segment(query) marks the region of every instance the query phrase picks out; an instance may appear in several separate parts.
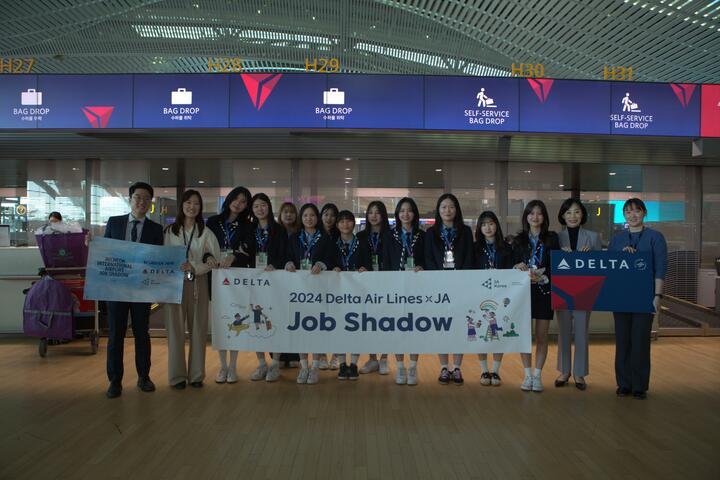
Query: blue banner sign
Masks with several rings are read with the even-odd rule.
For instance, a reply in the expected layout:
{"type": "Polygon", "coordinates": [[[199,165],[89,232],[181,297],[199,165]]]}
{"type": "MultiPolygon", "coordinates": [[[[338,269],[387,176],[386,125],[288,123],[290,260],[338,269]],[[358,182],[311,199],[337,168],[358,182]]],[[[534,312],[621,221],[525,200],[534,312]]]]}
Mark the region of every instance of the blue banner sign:
{"type": "Polygon", "coordinates": [[[185,260],[185,249],[181,246],[160,246],[103,238],[96,238],[90,242],[87,265],[84,298],[88,300],[97,300],[154,303],[181,303],[184,276],[179,267],[185,260]]]}
{"type": "Polygon", "coordinates": [[[557,249],[551,253],[552,277],[552,309],[557,310],[576,310],[622,312],[653,312],[654,283],[651,259],[649,253],[639,252],[634,254],[602,251],[594,252],[565,252],[557,249]]]}

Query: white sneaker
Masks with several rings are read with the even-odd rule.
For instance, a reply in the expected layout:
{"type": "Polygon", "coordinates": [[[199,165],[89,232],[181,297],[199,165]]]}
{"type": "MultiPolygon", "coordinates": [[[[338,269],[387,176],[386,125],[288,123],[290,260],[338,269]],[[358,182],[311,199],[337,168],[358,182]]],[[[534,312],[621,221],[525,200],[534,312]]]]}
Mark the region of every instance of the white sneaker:
{"type": "Polygon", "coordinates": [[[375,359],[370,358],[361,368],[360,371],[361,374],[366,374],[374,372],[379,370],[379,362],[375,359]]]}
{"type": "Polygon", "coordinates": [[[266,364],[264,365],[259,365],[252,374],[250,378],[253,382],[254,381],[264,380],[267,374],[268,368],[266,364]]]}
{"type": "Polygon", "coordinates": [[[232,368],[228,370],[227,376],[227,380],[226,380],[228,384],[237,383],[238,379],[236,369],[232,368]]]}
{"type": "Polygon", "coordinates": [[[215,378],[215,382],[220,384],[225,383],[226,383],[227,379],[227,370],[221,368],[217,374],[215,378]]]}
{"type": "Polygon", "coordinates": [[[397,367],[396,377],[395,381],[397,385],[403,385],[407,384],[408,380],[406,372],[406,369],[403,367],[397,367]]]}
{"type": "Polygon", "coordinates": [[[298,374],[296,381],[299,384],[306,384],[308,380],[310,370],[306,367],[301,367],[298,374]]]}
{"type": "Polygon", "coordinates": [[[308,375],[306,383],[309,384],[317,384],[319,380],[319,369],[317,368],[311,368],[309,371],[309,375],[308,375]]]}
{"type": "Polygon", "coordinates": [[[330,364],[329,367],[330,370],[338,370],[339,368],[339,362],[338,358],[336,354],[333,354],[331,358],[330,364]]]}
{"type": "Polygon", "coordinates": [[[529,391],[533,390],[533,376],[527,375],[526,375],[521,385],[521,390],[525,391],[529,391]]]}
{"type": "Polygon", "coordinates": [[[278,363],[272,363],[268,369],[267,372],[265,379],[268,382],[274,382],[278,380],[280,376],[280,364],[278,363]]]}
{"type": "Polygon", "coordinates": [[[407,385],[411,385],[412,386],[417,385],[417,368],[415,367],[410,367],[407,371],[407,385]]]}
{"type": "Polygon", "coordinates": [[[323,370],[327,370],[329,365],[328,364],[327,355],[324,355],[324,354],[320,356],[319,361],[319,369],[323,370]]]}
{"type": "Polygon", "coordinates": [[[541,377],[541,375],[534,375],[532,379],[532,391],[535,392],[542,392],[544,389],[541,377]]]}
{"type": "Polygon", "coordinates": [[[387,375],[391,372],[388,366],[387,358],[381,358],[379,362],[379,374],[382,375],[387,375]]]}

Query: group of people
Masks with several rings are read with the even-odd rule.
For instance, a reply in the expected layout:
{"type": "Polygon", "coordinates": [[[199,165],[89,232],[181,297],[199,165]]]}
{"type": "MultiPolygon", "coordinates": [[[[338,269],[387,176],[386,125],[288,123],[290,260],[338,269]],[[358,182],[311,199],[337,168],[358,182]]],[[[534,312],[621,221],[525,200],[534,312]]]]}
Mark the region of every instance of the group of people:
{"type": "MultiPolygon", "coordinates": [[[[172,388],[202,387],[205,380],[205,358],[211,290],[208,276],[213,269],[235,267],[293,271],[308,270],[315,275],[327,270],[369,272],[383,270],[417,272],[423,270],[516,269],[527,272],[531,280],[531,308],[536,345],[534,365],[531,353],[521,353],[524,372],[521,390],[539,392],[544,390],[541,373],[548,353],[548,327],[554,316],[550,292],[551,281],[550,252],[556,250],[585,252],[602,249],[598,233],[582,228],[589,216],[580,199],[568,198],[562,205],[557,217],[564,229],[558,233],[551,231],[548,211],[541,199],[528,202],[522,215],[522,229],[506,240],[495,212],[481,212],[474,235],[465,222],[457,197],[447,192],[437,199],[434,224],[424,232],[420,227],[420,215],[415,200],[406,197],[397,202],[392,227],[385,204],[376,200],[367,205],[364,229],[357,233],[354,213],[327,203],[320,209],[310,202],[297,209],[291,202],[282,203],[276,219],[269,197],[263,193],[252,194],[245,187],[237,187],[226,196],[220,213],[204,221],[202,196],[195,190],[186,190],[179,203],[179,211],[173,223],[165,228],[145,217],[154,195],[151,185],[139,182],[130,187],[130,214],[110,218],[104,236],[133,242],[185,246],[186,260],[180,267],[185,274],[181,305],[165,305],[168,346],[168,378],[172,388]],[[185,329],[191,334],[187,361],[185,351],[185,329]]],[[[648,390],[650,369],[650,339],[653,313],[615,312],[617,395],[644,399],[648,390]]],[[[118,397],[122,393],[123,343],[129,312],[135,338],[138,387],[145,392],[156,389],[150,378],[149,304],[109,301],[108,397],[118,397]]],[[[360,353],[301,353],[294,360],[290,354],[257,352],[258,365],[250,377],[254,381],[278,381],[282,361],[298,361],[299,369],[296,381],[300,384],[317,384],[320,369],[338,370],[338,380],[357,380],[360,374],[389,374],[388,354],[371,354],[363,366],[358,367],[360,353]]],[[[650,252],[655,281],[654,307],[657,312],[667,263],[667,249],[663,234],[644,225],[647,209],[641,199],[633,198],[626,201],[622,209],[628,227],[611,238],[608,251],[650,252]]],[[[587,388],[589,311],[558,311],[559,335],[556,387],[566,386],[572,378],[579,391],[587,388]],[[570,347],[575,344],[574,359],[570,347]]],[[[440,353],[440,384],[463,385],[462,354],[440,353]]],[[[417,355],[410,352],[408,364],[403,353],[396,353],[396,384],[418,384],[417,355]]],[[[237,383],[237,351],[221,351],[216,383],[237,383]]],[[[501,385],[500,370],[503,354],[494,354],[490,365],[486,354],[479,354],[482,385],[501,385]]]]}

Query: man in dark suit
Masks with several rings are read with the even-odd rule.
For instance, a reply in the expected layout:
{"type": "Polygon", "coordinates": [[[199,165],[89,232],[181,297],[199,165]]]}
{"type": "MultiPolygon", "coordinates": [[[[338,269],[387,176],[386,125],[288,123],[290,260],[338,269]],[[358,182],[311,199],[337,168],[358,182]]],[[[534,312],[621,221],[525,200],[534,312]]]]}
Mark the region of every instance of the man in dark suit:
{"type": "MultiPolygon", "coordinates": [[[[144,392],[154,392],[155,386],[149,377],[151,350],[149,327],[150,303],[108,302],[109,332],[107,356],[107,372],[110,383],[107,393],[108,399],[120,396],[122,392],[124,342],[129,313],[132,319],[132,326],[135,343],[135,360],[138,377],[137,387],[144,392]]],[[[157,245],[163,245],[163,233],[162,226],[145,217],[150,207],[154,193],[150,184],[137,182],[129,187],[131,214],[112,217],[107,222],[104,237],[113,239],[157,245]]]]}

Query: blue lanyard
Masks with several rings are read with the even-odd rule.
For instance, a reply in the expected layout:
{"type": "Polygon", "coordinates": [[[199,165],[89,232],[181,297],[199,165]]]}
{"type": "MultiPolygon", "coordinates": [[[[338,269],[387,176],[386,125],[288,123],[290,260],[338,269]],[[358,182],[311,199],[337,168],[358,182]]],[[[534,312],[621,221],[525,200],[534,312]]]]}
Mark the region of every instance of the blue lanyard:
{"type": "Polygon", "coordinates": [[[233,241],[236,235],[238,230],[237,223],[233,222],[221,222],[220,226],[223,232],[225,239],[225,248],[232,248],[233,241]],[[230,228],[234,226],[236,228],[230,228]]]}
{"type": "Polygon", "coordinates": [[[304,258],[310,259],[312,250],[321,236],[320,230],[316,230],[312,237],[313,238],[308,239],[308,235],[306,231],[302,230],[299,237],[301,247],[303,248],[304,254],[304,258]]]}
{"type": "Polygon", "coordinates": [[[496,253],[497,255],[496,247],[494,243],[488,243],[486,240],[485,245],[485,253],[487,257],[489,269],[494,269],[496,262],[496,253]]]}
{"type": "Polygon", "coordinates": [[[440,235],[445,245],[445,250],[451,250],[456,237],[456,231],[455,227],[448,228],[444,226],[441,226],[441,230],[440,235]]]}
{"type": "Polygon", "coordinates": [[[377,256],[380,243],[380,233],[378,232],[371,232],[369,236],[369,240],[372,252],[375,256],[376,254],[377,256]]]}
{"type": "Polygon", "coordinates": [[[411,231],[403,231],[401,232],[403,245],[408,257],[412,257],[413,255],[414,239],[411,231]]]}
{"type": "Polygon", "coordinates": [[[344,242],[341,238],[338,238],[337,245],[339,250],[343,269],[345,270],[349,270],[350,259],[355,251],[357,247],[357,239],[354,234],[353,237],[349,244],[344,242]]]}
{"type": "Polygon", "coordinates": [[[644,226],[641,231],[639,233],[635,242],[633,242],[632,234],[628,229],[628,246],[632,247],[635,250],[637,250],[637,247],[641,239],[644,232],[644,226]]]}
{"type": "Polygon", "coordinates": [[[269,239],[269,228],[261,228],[258,226],[255,231],[255,237],[258,249],[261,252],[266,252],[269,239]]]}
{"type": "Polygon", "coordinates": [[[538,267],[542,265],[542,260],[544,249],[544,244],[540,240],[529,235],[530,243],[531,244],[532,256],[530,261],[530,265],[538,267]]]}

